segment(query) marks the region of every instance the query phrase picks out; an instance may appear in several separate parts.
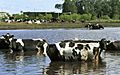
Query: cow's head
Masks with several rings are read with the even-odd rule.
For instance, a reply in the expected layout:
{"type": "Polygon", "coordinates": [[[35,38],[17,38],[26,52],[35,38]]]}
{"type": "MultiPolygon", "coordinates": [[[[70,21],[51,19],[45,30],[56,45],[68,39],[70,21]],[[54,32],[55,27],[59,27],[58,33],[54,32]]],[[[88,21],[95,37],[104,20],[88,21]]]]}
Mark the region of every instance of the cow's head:
{"type": "Polygon", "coordinates": [[[5,43],[10,44],[10,39],[11,39],[15,36],[10,34],[10,33],[5,34],[7,35],[2,35],[4,40],[5,40],[5,43]]]}
{"type": "Polygon", "coordinates": [[[46,40],[42,39],[44,40],[39,40],[39,41],[36,46],[36,47],[38,50],[39,55],[41,53],[42,53],[46,56],[47,55],[46,50],[48,46],[48,42],[47,44],[46,40]]]}
{"type": "Polygon", "coordinates": [[[102,41],[99,42],[99,51],[100,49],[99,54],[99,58],[101,56],[101,52],[102,54],[104,50],[105,51],[107,48],[108,41],[104,38],[100,40],[102,41]]]}
{"type": "Polygon", "coordinates": [[[49,44],[46,51],[48,56],[49,57],[51,61],[63,61],[64,59],[63,55],[62,57],[61,55],[55,44],[49,44]]]}
{"type": "Polygon", "coordinates": [[[99,42],[99,46],[101,50],[106,50],[107,48],[107,40],[105,38],[101,39],[101,41],[99,42]]]}

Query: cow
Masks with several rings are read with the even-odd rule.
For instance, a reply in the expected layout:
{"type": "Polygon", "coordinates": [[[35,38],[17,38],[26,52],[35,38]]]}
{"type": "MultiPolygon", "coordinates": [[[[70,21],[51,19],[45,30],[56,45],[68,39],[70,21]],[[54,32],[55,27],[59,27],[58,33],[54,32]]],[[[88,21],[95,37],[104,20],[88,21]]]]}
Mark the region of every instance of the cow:
{"type": "Polygon", "coordinates": [[[47,48],[47,54],[51,61],[87,61],[95,59],[94,60],[96,61],[100,59],[101,55],[101,52],[102,54],[103,50],[106,50],[106,39],[101,39],[101,41],[97,42],[88,42],[90,43],[79,41],[80,42],[76,41],[70,41],[72,40],[68,41],[63,41],[53,44],[49,44],[47,48]]]}
{"type": "Polygon", "coordinates": [[[97,23],[98,24],[93,24],[89,23],[89,24],[85,26],[85,28],[92,29],[104,29],[104,26],[100,25],[97,23]]]}
{"type": "Polygon", "coordinates": [[[0,39],[0,49],[9,49],[10,41],[8,40],[14,37],[14,35],[12,35],[9,33],[6,34],[1,36],[0,39]]]}
{"type": "Polygon", "coordinates": [[[120,41],[119,40],[117,41],[111,41],[107,46],[107,51],[120,51],[120,41]]]}
{"type": "Polygon", "coordinates": [[[23,52],[32,50],[33,51],[37,50],[38,51],[37,54],[41,54],[41,53],[45,55],[46,55],[46,48],[48,44],[47,44],[46,40],[38,38],[39,39],[20,39],[12,38],[10,41],[10,46],[9,46],[11,50],[11,53],[16,52],[20,52],[18,51],[23,52]],[[45,50],[45,51],[44,52],[44,50],[45,50]]]}

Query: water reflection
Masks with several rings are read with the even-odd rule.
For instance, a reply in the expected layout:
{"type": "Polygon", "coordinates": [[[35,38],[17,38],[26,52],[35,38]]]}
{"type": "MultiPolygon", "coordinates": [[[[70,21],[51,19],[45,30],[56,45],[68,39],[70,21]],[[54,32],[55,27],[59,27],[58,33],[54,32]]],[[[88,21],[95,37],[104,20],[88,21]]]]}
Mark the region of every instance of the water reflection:
{"type": "Polygon", "coordinates": [[[47,65],[49,62],[47,61],[49,61],[47,57],[45,57],[42,55],[36,55],[36,52],[33,51],[29,52],[22,53],[18,52],[12,53],[14,54],[8,53],[6,53],[5,49],[4,51],[0,51],[0,61],[1,59],[0,64],[0,75],[24,75],[22,74],[26,75],[30,75],[33,74],[31,75],[39,74],[43,74],[44,70],[44,69],[47,65]]]}
{"type": "Polygon", "coordinates": [[[105,74],[104,68],[106,67],[106,63],[104,62],[102,62],[96,65],[95,63],[89,62],[51,62],[47,68],[45,69],[44,74],[47,75],[65,75],[80,74],[88,75],[91,74],[105,74]],[[102,70],[97,70],[100,69],[102,70]]]}
{"type": "Polygon", "coordinates": [[[88,62],[50,62],[49,58],[47,57],[45,57],[41,55],[37,56],[35,51],[35,53],[31,52],[20,53],[16,53],[12,54],[6,53],[5,49],[4,51],[0,51],[0,75],[24,75],[22,74],[27,75],[32,75],[30,74],[34,75],[37,74],[37,75],[41,74],[41,75],[45,74],[43,75],[68,75],[77,74],[84,75],[82,74],[87,75],[101,75],[99,74],[105,75],[120,74],[120,73],[119,69],[120,71],[119,65],[120,67],[120,63],[119,59],[120,61],[119,55],[120,57],[120,53],[119,51],[117,52],[106,52],[106,54],[105,59],[101,62],[97,64],[98,63],[88,62]]]}
{"type": "Polygon", "coordinates": [[[9,53],[5,54],[4,56],[6,60],[11,61],[23,61],[24,57],[24,53],[23,52],[19,53],[20,52],[14,52],[16,53],[11,53],[13,54],[9,53]]]}
{"type": "Polygon", "coordinates": [[[106,56],[104,60],[105,60],[106,64],[106,74],[109,75],[119,75],[120,73],[120,51],[115,51],[117,50],[113,51],[115,50],[107,52],[106,51],[106,56]]]}

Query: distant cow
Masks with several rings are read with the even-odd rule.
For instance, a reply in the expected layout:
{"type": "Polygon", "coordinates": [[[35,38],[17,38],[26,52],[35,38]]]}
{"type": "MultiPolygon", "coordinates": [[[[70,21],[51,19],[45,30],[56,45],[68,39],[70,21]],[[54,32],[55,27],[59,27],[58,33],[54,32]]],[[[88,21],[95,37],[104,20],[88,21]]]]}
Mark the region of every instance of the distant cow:
{"type": "Polygon", "coordinates": [[[85,60],[85,61],[94,59],[97,60],[95,59],[99,60],[100,56],[104,49],[105,51],[106,47],[106,43],[107,43],[105,39],[103,39],[99,42],[93,42],[85,43],[81,41],[80,42],[70,41],[72,40],[68,41],[64,41],[53,44],[49,44],[48,48],[47,49],[47,54],[49,57],[51,61],[76,61],[85,60]]]}
{"type": "Polygon", "coordinates": [[[34,50],[32,51],[37,50],[39,55],[39,53],[47,54],[46,53],[46,48],[48,44],[47,43],[44,39],[14,39],[14,38],[10,41],[10,45],[11,53],[18,51],[16,52],[20,51],[24,52],[25,51],[34,50]],[[45,50],[45,51],[44,52],[44,50],[45,50]]]}
{"type": "Polygon", "coordinates": [[[101,25],[97,24],[93,24],[89,23],[89,24],[85,26],[85,28],[92,29],[103,29],[105,28],[101,25]]]}
{"type": "Polygon", "coordinates": [[[8,33],[4,35],[2,35],[2,37],[0,39],[0,49],[9,49],[10,41],[8,40],[14,37],[14,35],[12,35],[8,33]]]}

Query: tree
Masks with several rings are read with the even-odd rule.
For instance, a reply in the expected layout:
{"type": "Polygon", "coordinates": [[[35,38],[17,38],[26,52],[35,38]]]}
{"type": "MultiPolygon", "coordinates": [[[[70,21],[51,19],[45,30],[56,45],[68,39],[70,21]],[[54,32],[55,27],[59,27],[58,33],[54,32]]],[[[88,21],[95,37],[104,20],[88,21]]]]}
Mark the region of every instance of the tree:
{"type": "Polygon", "coordinates": [[[13,16],[15,17],[13,18],[17,20],[18,19],[23,19],[23,20],[27,18],[28,16],[24,14],[14,14],[13,16]]]}
{"type": "Polygon", "coordinates": [[[44,17],[44,19],[49,20],[53,19],[52,18],[52,14],[46,14],[44,17]]]}
{"type": "Polygon", "coordinates": [[[56,4],[55,7],[56,8],[61,10],[62,8],[62,4],[56,4]]]}
{"type": "Polygon", "coordinates": [[[40,14],[38,15],[38,19],[44,19],[44,15],[40,14]]]}
{"type": "Polygon", "coordinates": [[[78,12],[78,13],[83,14],[84,12],[84,7],[83,0],[77,0],[76,3],[77,8],[78,12]]]}
{"type": "Polygon", "coordinates": [[[94,1],[96,0],[77,0],[76,3],[77,9],[79,14],[84,14],[87,13],[85,14],[90,13],[92,14],[93,13],[94,15],[94,1]]]}
{"type": "Polygon", "coordinates": [[[68,13],[68,12],[72,14],[74,13],[81,14],[81,15],[84,14],[91,14],[92,18],[91,18],[92,20],[95,16],[95,18],[100,18],[106,16],[106,15],[110,18],[116,19],[120,19],[120,15],[119,17],[120,13],[120,0],[65,0],[65,3],[64,1],[63,5],[58,5],[60,4],[56,5],[56,8],[62,9],[60,7],[62,6],[63,12],[64,13],[68,13]]]}
{"type": "Polygon", "coordinates": [[[73,13],[77,13],[76,1],[74,0],[65,0],[65,2],[63,4],[63,13],[68,13],[69,12],[73,13]]]}
{"type": "Polygon", "coordinates": [[[102,9],[101,10],[103,13],[102,17],[104,15],[106,15],[110,16],[112,10],[110,5],[110,1],[109,0],[105,0],[103,1],[102,1],[101,5],[102,9]]]}
{"type": "Polygon", "coordinates": [[[120,14],[119,11],[120,10],[119,7],[120,3],[119,5],[120,1],[118,0],[111,0],[110,6],[111,6],[112,11],[111,12],[111,16],[112,18],[117,15],[120,14]]]}

